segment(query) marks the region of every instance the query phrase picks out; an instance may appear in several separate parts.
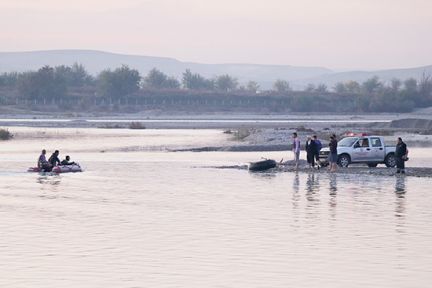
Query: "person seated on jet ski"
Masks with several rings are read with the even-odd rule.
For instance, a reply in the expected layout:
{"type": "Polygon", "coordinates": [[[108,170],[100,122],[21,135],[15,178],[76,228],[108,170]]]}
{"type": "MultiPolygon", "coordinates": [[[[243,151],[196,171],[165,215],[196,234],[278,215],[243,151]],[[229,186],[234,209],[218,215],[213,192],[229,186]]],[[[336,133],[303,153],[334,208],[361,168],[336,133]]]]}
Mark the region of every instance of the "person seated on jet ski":
{"type": "Polygon", "coordinates": [[[46,151],[47,150],[43,149],[40,156],[39,155],[37,166],[41,171],[45,171],[47,172],[51,171],[52,166],[51,165],[46,159],[46,151]]]}
{"type": "Polygon", "coordinates": [[[55,151],[50,157],[48,161],[51,165],[53,167],[58,166],[56,165],[61,163],[58,157],[59,153],[58,149],[57,151],[56,149],[55,151]]]}
{"type": "Polygon", "coordinates": [[[66,156],[64,160],[61,161],[61,165],[74,165],[77,163],[73,162],[70,162],[70,156],[66,156]]]}

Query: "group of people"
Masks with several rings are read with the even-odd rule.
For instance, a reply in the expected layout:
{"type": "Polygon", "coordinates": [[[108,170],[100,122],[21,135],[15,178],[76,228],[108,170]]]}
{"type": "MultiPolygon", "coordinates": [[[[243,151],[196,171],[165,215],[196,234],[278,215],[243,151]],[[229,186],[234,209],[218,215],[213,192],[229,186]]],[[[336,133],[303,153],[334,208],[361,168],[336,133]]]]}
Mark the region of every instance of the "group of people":
{"type": "MultiPolygon", "coordinates": [[[[316,134],[312,136],[308,136],[306,141],[305,148],[307,156],[307,161],[311,169],[316,167],[319,169],[321,165],[319,157],[319,153],[323,146],[316,134]]],[[[335,172],[337,167],[337,158],[338,160],[337,151],[337,142],[336,135],[334,134],[330,136],[330,140],[329,144],[330,152],[329,158],[330,170],[331,172],[335,172]]],[[[300,158],[301,144],[297,133],[295,132],[292,134],[293,138],[293,142],[292,149],[294,154],[295,168],[298,169],[299,162],[300,158]]]]}
{"type": "MultiPolygon", "coordinates": [[[[316,135],[312,136],[312,137],[308,136],[305,148],[306,148],[307,156],[307,161],[310,167],[314,168],[316,163],[318,164],[317,166],[319,169],[319,153],[322,147],[322,143],[318,139],[316,135]]],[[[293,148],[294,157],[296,168],[297,170],[298,166],[300,157],[301,145],[299,138],[296,132],[294,132],[293,135],[293,148]]]]}
{"type": "Polygon", "coordinates": [[[55,150],[55,152],[50,156],[48,160],[46,158],[46,151],[47,150],[43,149],[38,159],[37,166],[41,171],[48,172],[52,171],[53,168],[58,165],[73,165],[76,163],[70,161],[70,156],[66,156],[64,160],[60,161],[59,158],[59,154],[60,154],[59,150],[55,150]]]}
{"type": "MultiPolygon", "coordinates": [[[[322,144],[315,134],[311,138],[309,135],[306,142],[305,148],[307,155],[307,161],[310,168],[315,168],[315,164],[319,170],[321,164],[319,157],[319,153],[322,148],[322,144]]],[[[405,174],[405,163],[408,159],[408,152],[407,145],[403,141],[401,137],[398,137],[397,142],[395,153],[397,173],[405,174]]],[[[338,144],[337,137],[334,133],[330,136],[329,147],[330,153],[328,157],[329,167],[330,172],[336,172],[338,160],[338,154],[337,150],[338,144]]],[[[301,145],[300,140],[297,133],[295,131],[292,135],[293,139],[292,148],[294,155],[295,167],[297,171],[300,158],[301,145]]]]}

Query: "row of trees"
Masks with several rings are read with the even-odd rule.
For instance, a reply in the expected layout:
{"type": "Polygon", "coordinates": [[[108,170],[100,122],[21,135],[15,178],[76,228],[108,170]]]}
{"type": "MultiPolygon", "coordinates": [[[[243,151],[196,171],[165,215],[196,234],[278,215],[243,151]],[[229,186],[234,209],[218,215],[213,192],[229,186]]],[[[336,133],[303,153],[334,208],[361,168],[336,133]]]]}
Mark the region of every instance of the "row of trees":
{"type": "MultiPolygon", "coordinates": [[[[82,65],[75,64],[71,66],[43,67],[37,71],[18,73],[6,73],[0,74],[0,96],[9,95],[26,99],[46,100],[57,99],[79,94],[89,97],[108,97],[114,99],[120,99],[144,91],[162,90],[167,91],[196,91],[220,93],[227,95],[256,95],[259,90],[262,95],[272,95],[293,97],[293,102],[307,109],[325,101],[325,96],[342,95],[351,99],[357,112],[399,112],[410,111],[416,107],[432,106],[432,77],[425,74],[419,80],[413,79],[404,80],[394,79],[387,83],[382,82],[378,77],[373,77],[361,83],[354,81],[340,82],[330,89],[324,84],[314,85],[309,83],[303,91],[302,98],[298,98],[298,91],[294,91],[288,82],[280,79],[275,81],[272,90],[266,91],[261,91],[258,82],[250,81],[244,85],[240,85],[237,79],[229,75],[221,75],[210,79],[186,69],[182,75],[181,80],[171,77],[156,69],[152,69],[144,78],[138,71],[127,66],[123,66],[113,70],[108,69],[101,72],[95,77],[91,76],[82,65]]],[[[337,106],[341,103],[333,103],[337,106]]],[[[334,98],[328,97],[329,101],[334,98]]]]}

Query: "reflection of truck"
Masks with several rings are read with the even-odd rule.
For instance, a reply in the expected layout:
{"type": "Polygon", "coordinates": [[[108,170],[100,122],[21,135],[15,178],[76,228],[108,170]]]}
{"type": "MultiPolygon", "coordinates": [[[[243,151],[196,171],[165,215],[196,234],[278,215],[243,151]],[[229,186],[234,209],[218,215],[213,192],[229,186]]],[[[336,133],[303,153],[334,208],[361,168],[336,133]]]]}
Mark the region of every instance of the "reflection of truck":
{"type": "MultiPolygon", "coordinates": [[[[385,145],[383,137],[375,136],[365,136],[353,136],[344,138],[338,142],[338,164],[343,167],[347,167],[352,163],[364,163],[371,167],[375,167],[379,164],[384,164],[388,167],[394,167],[396,164],[395,151],[395,147],[389,147],[385,145]]],[[[329,148],[323,148],[320,152],[319,157],[322,164],[326,165],[328,164],[329,148]]]]}

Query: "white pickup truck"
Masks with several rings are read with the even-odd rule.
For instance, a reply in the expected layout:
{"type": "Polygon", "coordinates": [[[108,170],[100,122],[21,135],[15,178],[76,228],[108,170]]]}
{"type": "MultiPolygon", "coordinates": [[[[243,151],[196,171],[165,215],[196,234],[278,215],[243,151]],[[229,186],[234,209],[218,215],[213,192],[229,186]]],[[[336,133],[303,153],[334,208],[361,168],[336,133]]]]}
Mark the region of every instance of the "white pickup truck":
{"type": "MultiPolygon", "coordinates": [[[[339,141],[337,150],[338,154],[338,165],[342,167],[347,167],[353,163],[364,163],[371,167],[375,167],[379,164],[384,164],[388,167],[395,167],[396,163],[395,152],[395,147],[385,146],[383,137],[377,136],[354,136],[350,137],[345,137],[339,141]]],[[[330,152],[329,148],[323,148],[319,154],[320,161],[323,166],[328,165],[328,157],[330,152]]]]}

